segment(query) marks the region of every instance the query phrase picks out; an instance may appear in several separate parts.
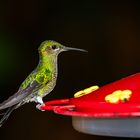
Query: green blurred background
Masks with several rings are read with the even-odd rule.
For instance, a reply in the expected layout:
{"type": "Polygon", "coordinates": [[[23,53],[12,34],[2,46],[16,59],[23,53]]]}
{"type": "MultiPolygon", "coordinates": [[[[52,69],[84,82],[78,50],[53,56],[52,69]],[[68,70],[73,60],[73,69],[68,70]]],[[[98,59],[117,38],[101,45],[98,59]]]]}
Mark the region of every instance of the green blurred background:
{"type": "MultiPolygon", "coordinates": [[[[120,2],[86,1],[48,1],[50,0],[42,1],[36,1],[32,0],[28,1],[22,1],[15,0],[11,1],[1,1],[0,8],[0,90],[0,100],[1,102],[17,91],[21,83],[26,77],[36,66],[38,62],[38,47],[42,41],[49,39],[57,41],[67,46],[81,48],[88,50],[88,54],[77,52],[65,52],[59,56],[59,73],[57,85],[53,92],[44,99],[46,101],[56,99],[72,97],[75,92],[95,84],[101,86],[129,75],[140,71],[140,67],[139,63],[140,59],[140,5],[135,2],[120,2]]],[[[74,130],[71,123],[71,117],[57,115],[52,112],[41,112],[35,108],[35,103],[31,103],[25,105],[13,112],[6,124],[0,129],[0,139],[5,140],[11,139],[14,140],[32,139],[36,140],[40,139],[77,140],[117,139],[119,138],[97,136],[93,136],[80,133],[74,130]]]]}

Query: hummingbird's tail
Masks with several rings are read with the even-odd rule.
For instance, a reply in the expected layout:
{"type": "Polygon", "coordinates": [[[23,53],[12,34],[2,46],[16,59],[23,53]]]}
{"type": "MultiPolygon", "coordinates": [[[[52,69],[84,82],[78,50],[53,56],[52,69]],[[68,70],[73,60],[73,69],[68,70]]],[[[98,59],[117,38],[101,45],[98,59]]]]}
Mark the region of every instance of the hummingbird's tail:
{"type": "Polygon", "coordinates": [[[8,108],[8,110],[4,113],[0,115],[4,115],[3,116],[0,121],[0,127],[5,123],[10,115],[15,108],[16,110],[16,105],[13,106],[8,108]]]}

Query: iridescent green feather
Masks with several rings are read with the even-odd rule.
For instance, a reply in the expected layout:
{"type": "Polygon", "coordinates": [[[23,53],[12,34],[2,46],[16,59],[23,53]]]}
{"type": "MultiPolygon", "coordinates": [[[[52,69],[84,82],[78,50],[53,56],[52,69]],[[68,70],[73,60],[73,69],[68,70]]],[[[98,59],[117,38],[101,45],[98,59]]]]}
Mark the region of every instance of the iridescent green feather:
{"type": "Polygon", "coordinates": [[[45,94],[48,90],[54,86],[56,80],[55,80],[48,84],[48,82],[52,80],[55,74],[57,74],[57,55],[59,54],[54,52],[56,51],[51,50],[50,46],[55,45],[60,47],[61,49],[62,45],[54,41],[46,41],[42,43],[39,48],[40,60],[39,64],[35,70],[29,75],[21,85],[20,88],[22,90],[26,89],[32,82],[36,81],[38,85],[38,87],[41,87],[37,89],[38,94],[41,95],[45,94]]]}
{"type": "Polygon", "coordinates": [[[38,84],[39,87],[41,84],[41,87],[45,86],[53,77],[53,72],[54,74],[56,62],[53,60],[57,59],[52,55],[47,54],[49,55],[47,55],[43,54],[43,50],[42,52],[42,56],[41,54],[42,57],[40,58],[40,62],[38,66],[35,71],[32,72],[25,80],[20,87],[21,90],[23,90],[27,88],[33,81],[36,81],[38,84]]]}
{"type": "Polygon", "coordinates": [[[37,85],[44,85],[52,78],[52,74],[50,70],[46,68],[42,69],[37,72],[32,73],[30,76],[25,79],[25,81],[21,84],[20,89],[24,90],[25,89],[34,81],[35,81],[39,84],[37,85]]]}
{"type": "Polygon", "coordinates": [[[20,90],[23,90],[27,88],[31,83],[31,81],[32,83],[34,78],[35,80],[35,74],[30,74],[24,81],[21,85],[20,88],[20,90]]]}

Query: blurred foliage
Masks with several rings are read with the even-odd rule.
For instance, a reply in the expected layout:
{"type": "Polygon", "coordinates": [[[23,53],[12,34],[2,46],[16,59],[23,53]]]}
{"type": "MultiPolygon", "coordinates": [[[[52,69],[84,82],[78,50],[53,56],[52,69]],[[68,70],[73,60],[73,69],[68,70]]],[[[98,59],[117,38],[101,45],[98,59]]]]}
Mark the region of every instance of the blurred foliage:
{"type": "Polygon", "coordinates": [[[0,47],[1,45],[0,50],[0,67],[1,65],[0,74],[1,78],[6,76],[10,76],[10,74],[11,76],[10,71],[12,72],[14,69],[14,67],[16,59],[15,55],[16,57],[16,53],[12,48],[11,43],[2,43],[0,40],[0,47]]]}

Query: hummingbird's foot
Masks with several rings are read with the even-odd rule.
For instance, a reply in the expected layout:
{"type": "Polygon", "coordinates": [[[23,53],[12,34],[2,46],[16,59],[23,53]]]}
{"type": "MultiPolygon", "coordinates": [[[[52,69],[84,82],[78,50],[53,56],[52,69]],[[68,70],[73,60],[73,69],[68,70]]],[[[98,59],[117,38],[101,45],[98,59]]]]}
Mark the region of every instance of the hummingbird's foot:
{"type": "Polygon", "coordinates": [[[41,111],[46,111],[44,110],[40,107],[44,105],[45,104],[40,104],[36,105],[36,108],[41,111]]]}
{"type": "Polygon", "coordinates": [[[38,96],[36,96],[32,98],[31,97],[30,102],[35,102],[39,104],[44,104],[43,99],[42,101],[42,97],[38,96]]]}
{"type": "Polygon", "coordinates": [[[38,103],[43,104],[44,104],[43,99],[42,101],[42,97],[38,96],[36,98],[38,103]]]}

